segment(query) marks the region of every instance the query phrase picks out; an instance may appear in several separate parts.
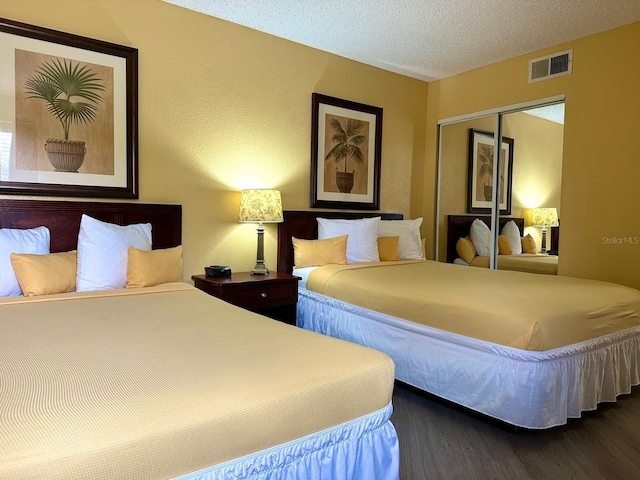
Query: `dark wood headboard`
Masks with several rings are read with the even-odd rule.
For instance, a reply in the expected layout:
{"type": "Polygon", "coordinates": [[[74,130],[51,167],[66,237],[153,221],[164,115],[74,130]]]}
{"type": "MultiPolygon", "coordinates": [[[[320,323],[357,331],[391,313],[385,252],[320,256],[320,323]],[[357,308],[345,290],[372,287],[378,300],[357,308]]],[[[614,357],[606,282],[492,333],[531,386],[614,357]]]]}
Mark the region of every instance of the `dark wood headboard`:
{"type": "MultiPolygon", "coordinates": [[[[491,221],[491,216],[473,215],[448,215],[447,226],[447,262],[452,263],[458,256],[456,249],[456,245],[459,238],[469,236],[471,225],[476,218],[481,220],[490,227],[491,221]]],[[[514,217],[505,217],[501,216],[499,219],[500,231],[506,223],[513,220],[516,224],[520,232],[520,236],[523,236],[524,228],[524,218],[514,217]]]]}
{"type": "Polygon", "coordinates": [[[277,246],[278,250],[277,263],[277,271],[282,272],[291,273],[293,268],[294,262],[293,246],[291,238],[294,237],[302,239],[317,239],[318,233],[317,218],[344,219],[351,219],[368,218],[380,216],[385,220],[402,220],[404,215],[397,213],[361,212],[312,211],[307,210],[303,211],[283,211],[284,222],[278,224],[278,235],[277,246]]]}
{"type": "Polygon", "coordinates": [[[45,226],[49,228],[51,235],[51,252],[60,252],[76,249],[81,216],[85,214],[102,221],[122,225],[138,223],[151,223],[153,248],[167,248],[181,245],[182,205],[127,203],[114,203],[63,201],[17,200],[0,199],[0,227],[24,229],[45,226]]]}

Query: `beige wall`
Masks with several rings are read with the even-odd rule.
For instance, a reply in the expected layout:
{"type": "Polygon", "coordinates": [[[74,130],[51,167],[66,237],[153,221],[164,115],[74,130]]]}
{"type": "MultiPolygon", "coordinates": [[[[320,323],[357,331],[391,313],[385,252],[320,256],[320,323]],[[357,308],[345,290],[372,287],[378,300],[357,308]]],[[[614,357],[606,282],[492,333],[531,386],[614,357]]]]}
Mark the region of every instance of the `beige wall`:
{"type": "MultiPolygon", "coordinates": [[[[236,223],[240,188],[280,188],[285,209],[309,208],[311,93],[316,92],[384,108],[381,189],[381,210],[409,214],[413,165],[418,165],[417,185],[421,184],[425,147],[427,84],[287,41],[155,0],[3,0],[0,4],[1,17],[134,47],[139,50],[140,201],[183,204],[184,279],[203,271],[204,264],[227,264],[237,271],[250,269],[255,264],[256,240],[255,226],[236,223]]],[[[267,225],[265,259],[269,268],[276,268],[275,225],[267,225]]]]}
{"type": "Polygon", "coordinates": [[[640,288],[640,245],[633,240],[640,237],[640,210],[638,206],[638,182],[640,178],[637,141],[640,130],[640,63],[631,61],[640,46],[640,22],[630,25],[485,67],[429,84],[427,119],[427,154],[422,192],[412,194],[417,198],[421,197],[425,218],[433,211],[435,188],[437,120],[561,94],[566,95],[561,204],[562,212],[561,254],[559,261],[559,273],[566,275],[606,280],[640,288]],[[573,47],[573,74],[531,84],[527,83],[528,60],[573,47]]]}

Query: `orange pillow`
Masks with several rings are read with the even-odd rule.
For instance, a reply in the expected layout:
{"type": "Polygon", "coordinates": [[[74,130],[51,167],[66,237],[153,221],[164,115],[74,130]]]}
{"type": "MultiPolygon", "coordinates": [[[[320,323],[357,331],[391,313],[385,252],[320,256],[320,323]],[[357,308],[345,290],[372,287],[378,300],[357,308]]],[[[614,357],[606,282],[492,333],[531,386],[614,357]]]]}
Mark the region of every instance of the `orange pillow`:
{"type": "Polygon", "coordinates": [[[536,254],[537,252],[537,246],[533,237],[529,234],[524,237],[523,236],[521,240],[523,253],[536,254]]]}
{"type": "Polygon", "coordinates": [[[347,255],[346,257],[348,235],[342,235],[325,239],[311,240],[299,239],[292,236],[292,240],[294,251],[294,268],[300,268],[314,266],[321,266],[327,264],[347,264],[347,255]]]}
{"type": "Polygon", "coordinates": [[[10,253],[10,261],[24,296],[33,296],[73,292],[76,288],[77,250],[67,252],[44,254],[22,254],[10,253]]]}
{"type": "Polygon", "coordinates": [[[499,235],[498,240],[499,255],[512,255],[513,253],[508,241],[507,237],[503,235],[499,235]]]}
{"type": "Polygon", "coordinates": [[[477,254],[476,250],[474,246],[469,237],[461,237],[456,244],[456,250],[460,258],[469,264],[473,261],[477,254]]]}
{"type": "Polygon", "coordinates": [[[385,236],[377,238],[378,249],[380,261],[399,261],[398,248],[399,236],[385,236]]]}
{"type": "Polygon", "coordinates": [[[177,282],[181,281],[182,277],[182,246],[173,247],[173,248],[160,249],[145,251],[128,246],[128,255],[126,288],[138,288],[154,286],[164,283],[177,282]]]}

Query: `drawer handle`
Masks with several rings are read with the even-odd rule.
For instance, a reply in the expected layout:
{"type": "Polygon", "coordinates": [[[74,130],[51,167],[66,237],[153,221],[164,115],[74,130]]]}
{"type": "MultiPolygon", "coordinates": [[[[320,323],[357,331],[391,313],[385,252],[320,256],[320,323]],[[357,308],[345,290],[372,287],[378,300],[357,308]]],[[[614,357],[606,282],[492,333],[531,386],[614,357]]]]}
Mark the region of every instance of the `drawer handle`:
{"type": "Polygon", "coordinates": [[[263,292],[262,294],[261,292],[261,296],[264,298],[268,297],[267,296],[267,294],[263,292]]]}

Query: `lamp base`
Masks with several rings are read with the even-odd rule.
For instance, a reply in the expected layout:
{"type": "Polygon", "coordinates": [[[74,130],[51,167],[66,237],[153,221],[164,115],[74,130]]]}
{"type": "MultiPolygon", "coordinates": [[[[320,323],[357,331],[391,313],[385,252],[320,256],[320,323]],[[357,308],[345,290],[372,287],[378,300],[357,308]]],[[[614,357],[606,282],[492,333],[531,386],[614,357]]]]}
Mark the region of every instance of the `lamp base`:
{"type": "Polygon", "coordinates": [[[249,272],[253,275],[269,275],[269,270],[263,265],[265,264],[256,264],[254,268],[249,272]]]}

